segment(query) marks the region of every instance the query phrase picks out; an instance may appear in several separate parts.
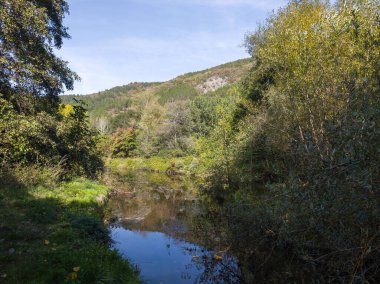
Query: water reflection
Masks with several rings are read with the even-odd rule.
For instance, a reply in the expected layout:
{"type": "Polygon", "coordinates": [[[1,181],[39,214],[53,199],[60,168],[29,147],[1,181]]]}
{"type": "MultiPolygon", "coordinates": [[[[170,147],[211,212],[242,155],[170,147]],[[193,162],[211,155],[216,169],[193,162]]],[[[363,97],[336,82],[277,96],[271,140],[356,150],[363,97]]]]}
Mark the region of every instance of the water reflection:
{"type": "MultiPolygon", "coordinates": [[[[209,250],[202,246],[202,242],[191,232],[191,221],[202,212],[202,206],[188,190],[174,186],[166,187],[152,183],[147,183],[145,178],[142,187],[132,192],[120,192],[111,199],[109,203],[111,214],[110,223],[111,235],[114,242],[114,248],[120,252],[123,256],[128,259],[140,269],[142,279],[148,283],[240,283],[240,274],[236,259],[232,256],[223,253],[219,253],[209,250]]],[[[134,181],[135,190],[139,186],[134,181]]]]}
{"type": "Polygon", "coordinates": [[[112,238],[116,241],[115,248],[122,253],[122,255],[131,261],[132,263],[137,264],[140,269],[143,280],[149,283],[195,283],[197,279],[202,272],[202,268],[194,263],[191,255],[186,252],[186,248],[192,248],[193,252],[201,251],[199,247],[170,237],[163,233],[157,232],[141,232],[129,230],[121,228],[115,228],[112,232],[112,238]]]}
{"type": "Polygon", "coordinates": [[[139,267],[142,276],[142,280],[148,283],[239,283],[239,276],[236,261],[232,256],[224,255],[218,256],[220,259],[212,252],[200,246],[184,241],[182,241],[159,232],[140,232],[119,227],[112,229],[112,237],[115,242],[114,247],[126,258],[139,267]]]}

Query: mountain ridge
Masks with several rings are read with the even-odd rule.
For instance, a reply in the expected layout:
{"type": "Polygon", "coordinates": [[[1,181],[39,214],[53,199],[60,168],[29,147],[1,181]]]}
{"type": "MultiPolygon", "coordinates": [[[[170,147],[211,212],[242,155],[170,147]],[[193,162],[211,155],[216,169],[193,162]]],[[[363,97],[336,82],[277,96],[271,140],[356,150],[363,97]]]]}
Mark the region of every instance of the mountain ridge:
{"type": "Polygon", "coordinates": [[[63,104],[72,104],[78,100],[83,102],[88,110],[91,125],[99,129],[99,122],[106,119],[110,127],[109,131],[112,132],[119,128],[125,128],[139,120],[142,110],[149,100],[157,100],[160,105],[165,106],[168,102],[183,101],[187,101],[199,96],[216,91],[222,88],[238,82],[242,77],[251,67],[251,58],[245,58],[223,64],[203,70],[194,72],[189,72],[164,82],[134,82],[126,85],[118,86],[98,92],[86,95],[65,95],[61,96],[63,104]]]}

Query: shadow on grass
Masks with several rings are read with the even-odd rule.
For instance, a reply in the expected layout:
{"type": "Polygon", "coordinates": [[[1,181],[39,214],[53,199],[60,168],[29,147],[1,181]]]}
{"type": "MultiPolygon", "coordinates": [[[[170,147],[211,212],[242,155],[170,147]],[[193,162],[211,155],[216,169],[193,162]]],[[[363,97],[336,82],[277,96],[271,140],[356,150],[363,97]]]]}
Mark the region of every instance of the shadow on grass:
{"type": "Polygon", "coordinates": [[[49,189],[42,186],[28,187],[18,182],[16,178],[11,175],[2,175],[0,181],[0,283],[132,283],[138,283],[136,271],[115,252],[109,249],[110,240],[107,229],[102,223],[103,208],[95,200],[97,193],[96,187],[87,189],[87,196],[89,191],[94,195],[91,201],[81,199],[80,190],[76,198],[65,199],[65,185],[58,189],[49,189]]]}

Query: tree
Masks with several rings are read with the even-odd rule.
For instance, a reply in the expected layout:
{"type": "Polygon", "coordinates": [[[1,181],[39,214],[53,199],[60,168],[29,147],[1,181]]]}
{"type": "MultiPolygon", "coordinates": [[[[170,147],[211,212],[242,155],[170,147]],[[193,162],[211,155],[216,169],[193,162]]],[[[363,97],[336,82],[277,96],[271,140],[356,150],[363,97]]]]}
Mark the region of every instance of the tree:
{"type": "Polygon", "coordinates": [[[116,130],[116,131],[112,136],[112,156],[115,157],[122,157],[126,158],[131,156],[132,152],[136,149],[137,145],[137,134],[135,129],[134,128],[122,129],[124,128],[120,128],[116,130]]]}
{"type": "MultiPolygon", "coordinates": [[[[208,190],[217,198],[226,189],[230,192],[228,209],[238,206],[243,215],[235,215],[237,210],[231,210],[234,219],[228,219],[239,243],[241,234],[250,235],[249,251],[259,251],[255,244],[263,243],[267,246],[266,235],[259,232],[259,228],[271,228],[274,238],[272,244],[273,248],[284,245],[297,254],[307,255],[314,259],[314,264],[324,265],[324,273],[328,276],[321,282],[370,282],[379,277],[378,266],[379,251],[373,248],[379,247],[378,229],[379,217],[378,183],[379,177],[379,152],[380,60],[380,4],[378,0],[340,1],[332,6],[328,1],[304,0],[294,1],[268,19],[267,23],[247,39],[247,46],[253,57],[253,68],[241,85],[244,106],[236,110],[232,120],[228,119],[211,133],[219,137],[209,145],[211,160],[218,163],[218,157],[233,157],[228,159],[224,158],[209,178],[208,190]],[[267,190],[263,197],[252,187],[244,186],[245,173],[234,169],[251,168],[254,175],[252,181],[261,182],[267,190]],[[239,133],[227,133],[235,119],[239,133]],[[233,136],[232,142],[221,144],[222,138],[233,136]],[[240,203],[247,203],[251,207],[248,211],[240,203]],[[224,177],[229,177],[225,186],[221,187],[224,177]],[[257,166],[247,168],[250,162],[257,166]],[[236,186],[229,181],[239,181],[236,186]]],[[[271,258],[272,250],[265,258],[265,262],[271,258]]]]}
{"type": "Polygon", "coordinates": [[[95,126],[98,131],[103,135],[108,133],[109,131],[109,122],[107,118],[103,116],[96,119],[95,120],[95,126]]]}
{"type": "Polygon", "coordinates": [[[165,118],[166,113],[166,109],[159,104],[156,99],[152,99],[147,101],[145,108],[142,111],[141,119],[139,125],[139,127],[141,130],[137,138],[139,145],[139,149],[140,153],[146,156],[150,156],[154,154],[157,154],[160,149],[160,142],[159,138],[157,134],[159,129],[165,118]]]}
{"type": "Polygon", "coordinates": [[[7,168],[17,164],[41,164],[56,163],[64,167],[66,173],[94,175],[103,168],[99,153],[96,149],[97,133],[89,128],[86,110],[80,105],[59,105],[60,99],[58,95],[66,89],[72,89],[74,81],[79,77],[67,67],[67,63],[54,54],[55,50],[61,48],[64,39],[69,37],[67,30],[62,24],[65,15],[68,11],[68,4],[63,0],[0,0],[0,153],[0,166],[7,168]]]}
{"type": "Polygon", "coordinates": [[[32,1],[28,0],[0,0],[0,93],[4,95],[5,99],[9,100],[18,95],[44,96],[51,102],[57,102],[59,94],[63,92],[65,88],[71,90],[73,86],[74,81],[79,78],[76,74],[69,69],[66,62],[59,58],[54,53],[54,49],[60,49],[65,38],[69,38],[66,27],[64,27],[62,22],[66,13],[68,13],[68,4],[63,0],[36,0],[32,1]]]}
{"type": "Polygon", "coordinates": [[[199,96],[192,100],[189,106],[192,123],[192,133],[197,137],[208,136],[212,130],[215,128],[218,118],[216,114],[216,108],[219,103],[220,105],[220,97],[216,96],[212,96],[211,94],[207,94],[207,96],[199,96]]]}
{"type": "Polygon", "coordinates": [[[56,119],[55,123],[58,124],[54,130],[54,138],[57,145],[58,152],[57,156],[64,158],[66,160],[65,167],[72,173],[79,175],[85,175],[93,177],[103,169],[103,163],[101,159],[101,154],[96,146],[99,138],[98,132],[91,129],[88,122],[87,111],[82,105],[61,105],[60,119],[56,119]],[[68,109],[72,111],[67,112],[68,109]]]}
{"type": "Polygon", "coordinates": [[[190,133],[191,127],[190,112],[188,106],[186,102],[176,101],[178,102],[171,102],[166,104],[167,111],[166,116],[164,120],[160,126],[157,134],[160,139],[160,145],[164,146],[170,149],[179,149],[185,151],[189,148],[190,133]]]}

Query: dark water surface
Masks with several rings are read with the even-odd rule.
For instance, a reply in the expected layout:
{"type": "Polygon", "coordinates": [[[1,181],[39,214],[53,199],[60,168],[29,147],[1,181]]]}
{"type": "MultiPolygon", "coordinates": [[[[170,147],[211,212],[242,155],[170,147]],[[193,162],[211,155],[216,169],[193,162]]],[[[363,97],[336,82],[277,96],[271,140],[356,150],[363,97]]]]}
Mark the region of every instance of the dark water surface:
{"type": "Polygon", "coordinates": [[[202,246],[190,229],[193,218],[202,213],[202,205],[190,189],[181,182],[173,182],[162,184],[162,178],[158,184],[152,176],[139,176],[140,180],[130,182],[110,200],[109,205],[111,213],[110,222],[111,236],[114,242],[113,248],[117,250],[134,265],[138,267],[142,280],[149,283],[239,283],[237,260],[232,256],[210,250],[202,246]]]}

